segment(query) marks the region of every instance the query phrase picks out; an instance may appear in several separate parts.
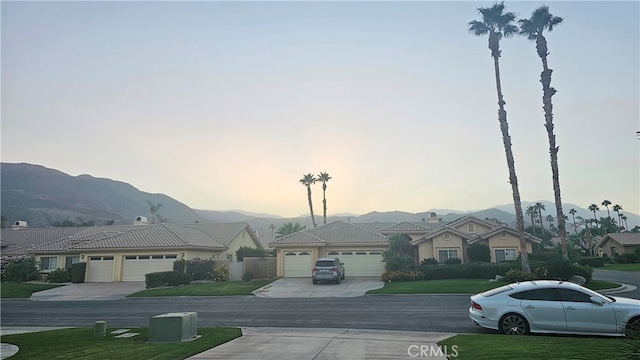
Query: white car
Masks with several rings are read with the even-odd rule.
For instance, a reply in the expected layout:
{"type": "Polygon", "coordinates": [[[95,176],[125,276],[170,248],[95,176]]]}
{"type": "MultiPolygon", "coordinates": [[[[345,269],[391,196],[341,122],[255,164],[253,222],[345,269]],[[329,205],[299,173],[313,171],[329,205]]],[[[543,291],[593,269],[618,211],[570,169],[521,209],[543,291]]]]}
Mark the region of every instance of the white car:
{"type": "Polygon", "coordinates": [[[539,280],[511,284],[471,296],[471,305],[469,309],[469,316],[476,324],[489,329],[499,330],[507,334],[523,335],[530,332],[593,335],[614,335],[621,336],[633,330],[634,334],[640,332],[640,300],[606,296],[576,284],[568,282],[544,280],[539,280]]]}

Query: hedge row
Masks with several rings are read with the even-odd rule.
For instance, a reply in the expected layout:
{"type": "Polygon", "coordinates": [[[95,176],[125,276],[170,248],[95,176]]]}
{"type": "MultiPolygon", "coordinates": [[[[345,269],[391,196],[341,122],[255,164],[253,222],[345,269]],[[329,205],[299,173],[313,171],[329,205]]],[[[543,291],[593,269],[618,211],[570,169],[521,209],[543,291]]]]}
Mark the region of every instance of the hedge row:
{"type": "Polygon", "coordinates": [[[145,283],[147,289],[160,287],[167,286],[172,286],[185,285],[190,283],[191,281],[190,277],[186,274],[182,272],[176,271],[167,271],[163,272],[159,272],[151,273],[145,275],[145,283]]]}

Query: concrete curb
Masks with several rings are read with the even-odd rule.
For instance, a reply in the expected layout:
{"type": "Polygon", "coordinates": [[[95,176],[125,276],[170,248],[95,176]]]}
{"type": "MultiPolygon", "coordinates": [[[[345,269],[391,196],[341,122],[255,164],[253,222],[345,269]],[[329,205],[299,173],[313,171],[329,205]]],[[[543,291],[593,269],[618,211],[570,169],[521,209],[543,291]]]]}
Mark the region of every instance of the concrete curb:
{"type": "Polygon", "coordinates": [[[620,284],[620,286],[616,288],[599,290],[598,292],[600,292],[606,294],[614,294],[632,291],[636,290],[637,288],[636,286],[627,284],[620,284]]]}

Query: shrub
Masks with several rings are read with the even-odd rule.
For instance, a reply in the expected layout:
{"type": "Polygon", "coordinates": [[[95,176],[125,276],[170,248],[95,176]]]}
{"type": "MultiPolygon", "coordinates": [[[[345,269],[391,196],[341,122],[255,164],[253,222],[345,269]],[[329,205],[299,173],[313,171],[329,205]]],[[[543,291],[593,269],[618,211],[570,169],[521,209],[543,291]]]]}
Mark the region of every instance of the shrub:
{"type": "Polygon", "coordinates": [[[249,282],[252,280],[253,280],[254,276],[252,272],[246,272],[242,275],[241,279],[246,282],[248,283],[249,282]]]}
{"type": "Polygon", "coordinates": [[[514,269],[510,269],[505,275],[504,280],[510,283],[515,282],[520,282],[534,280],[536,279],[536,275],[534,273],[522,271],[523,270],[514,269]]]}
{"type": "Polygon", "coordinates": [[[183,259],[178,260],[174,261],[173,265],[173,269],[174,271],[185,272],[186,261],[183,259]]]}
{"type": "Polygon", "coordinates": [[[381,278],[385,282],[401,282],[421,280],[422,278],[422,273],[419,271],[390,271],[392,272],[386,271],[388,272],[383,273],[381,278]]]}
{"type": "Polygon", "coordinates": [[[421,267],[422,278],[427,280],[440,279],[452,279],[458,277],[458,272],[459,266],[453,265],[427,265],[421,267]]]}
{"type": "Polygon", "coordinates": [[[40,279],[40,277],[37,266],[37,263],[34,257],[29,257],[27,258],[23,258],[16,261],[11,261],[7,266],[3,274],[4,281],[15,282],[22,282],[36,280],[40,279]]]}
{"type": "Polygon", "coordinates": [[[458,278],[480,278],[493,279],[497,275],[505,276],[507,271],[513,268],[520,268],[519,264],[517,265],[510,263],[480,263],[476,262],[476,263],[463,264],[459,266],[457,273],[458,278]]]}
{"type": "Polygon", "coordinates": [[[215,267],[212,271],[207,274],[206,278],[213,281],[217,282],[221,282],[228,281],[230,276],[228,268],[222,264],[219,264],[215,266],[215,267]]]}
{"type": "Polygon", "coordinates": [[[581,265],[595,267],[604,267],[605,259],[601,257],[585,257],[578,259],[578,264],[581,265]]]}
{"type": "Polygon", "coordinates": [[[236,252],[237,260],[239,261],[243,261],[244,257],[262,257],[266,256],[266,253],[264,249],[254,248],[245,246],[241,246],[236,252]]]}
{"type": "Polygon", "coordinates": [[[449,258],[443,263],[446,265],[454,265],[461,264],[462,262],[460,258],[449,258]]]}
{"type": "Polygon", "coordinates": [[[568,260],[557,260],[549,263],[548,270],[548,275],[550,278],[564,281],[568,280],[571,276],[575,275],[579,275],[584,277],[589,282],[592,278],[593,272],[593,268],[589,266],[581,266],[568,260]]]}
{"type": "Polygon", "coordinates": [[[383,258],[385,262],[385,269],[387,272],[400,271],[416,271],[416,262],[413,256],[398,253],[394,253],[387,250],[388,251],[383,252],[383,258]]]}
{"type": "Polygon", "coordinates": [[[188,284],[192,281],[187,274],[181,272],[175,271],[166,271],[162,272],[157,272],[153,273],[145,274],[145,283],[147,289],[151,288],[155,288],[165,286],[175,286],[184,284],[188,284]]]}
{"type": "Polygon", "coordinates": [[[636,261],[636,255],[632,253],[625,253],[621,255],[622,263],[635,263],[636,261]]]}
{"type": "Polygon", "coordinates": [[[468,257],[471,262],[482,262],[489,263],[491,260],[491,255],[489,247],[487,245],[479,243],[471,244],[467,249],[467,253],[468,257]]]}
{"type": "Polygon", "coordinates": [[[71,282],[74,283],[84,283],[86,270],[86,262],[81,262],[73,264],[72,263],[71,272],[71,282]]]}
{"type": "Polygon", "coordinates": [[[536,280],[537,279],[549,279],[548,270],[546,267],[538,267],[534,269],[533,270],[532,272],[536,280]]]}
{"type": "Polygon", "coordinates": [[[544,250],[542,251],[530,253],[528,257],[529,261],[542,261],[547,262],[555,260],[561,259],[561,255],[556,251],[552,250],[544,250]]]}
{"type": "Polygon", "coordinates": [[[593,268],[589,266],[582,266],[576,265],[574,269],[574,275],[579,275],[585,278],[587,282],[588,281],[591,281],[593,276],[593,268]]]}
{"type": "Polygon", "coordinates": [[[60,269],[56,269],[48,274],[47,278],[47,282],[52,283],[61,283],[70,282],[71,280],[71,272],[70,270],[60,269]]]}
{"type": "Polygon", "coordinates": [[[192,280],[204,280],[208,278],[209,274],[213,271],[215,262],[211,259],[205,259],[195,258],[190,260],[186,261],[186,272],[192,280]]]}
{"type": "Polygon", "coordinates": [[[639,246],[634,249],[634,253],[636,257],[637,261],[639,261],[640,263],[640,246],[639,246]]]}
{"type": "Polygon", "coordinates": [[[431,265],[439,265],[439,263],[437,259],[433,258],[426,258],[428,259],[423,259],[420,265],[420,266],[431,265]]]}

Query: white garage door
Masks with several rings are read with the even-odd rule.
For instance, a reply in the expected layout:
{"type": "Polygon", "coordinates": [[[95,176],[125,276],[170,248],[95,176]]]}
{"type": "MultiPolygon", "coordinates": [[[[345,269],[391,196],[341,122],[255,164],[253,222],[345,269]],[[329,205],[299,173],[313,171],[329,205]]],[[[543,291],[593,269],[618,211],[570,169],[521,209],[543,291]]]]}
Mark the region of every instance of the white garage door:
{"type": "Polygon", "coordinates": [[[307,250],[302,252],[284,252],[284,277],[311,277],[311,254],[307,250]]]}
{"type": "Polygon", "coordinates": [[[167,271],[173,270],[173,263],[177,260],[177,255],[173,254],[174,255],[128,255],[124,256],[123,263],[122,281],[145,281],[145,274],[156,272],[167,271]]]}
{"type": "Polygon", "coordinates": [[[345,265],[345,272],[347,276],[381,276],[384,271],[384,263],[382,257],[382,251],[378,250],[352,250],[348,251],[342,250],[326,250],[325,255],[327,257],[333,258],[338,257],[345,265]]]}
{"type": "Polygon", "coordinates": [[[89,256],[87,264],[86,273],[86,282],[113,282],[113,272],[114,256],[89,256]]]}

